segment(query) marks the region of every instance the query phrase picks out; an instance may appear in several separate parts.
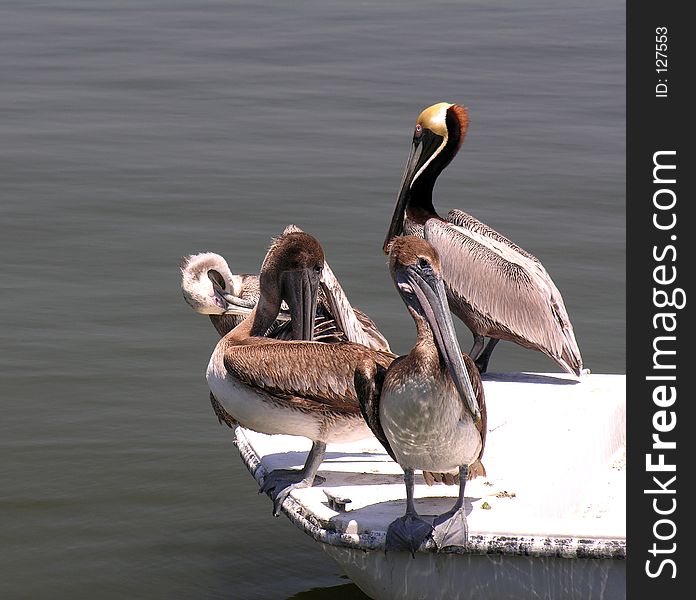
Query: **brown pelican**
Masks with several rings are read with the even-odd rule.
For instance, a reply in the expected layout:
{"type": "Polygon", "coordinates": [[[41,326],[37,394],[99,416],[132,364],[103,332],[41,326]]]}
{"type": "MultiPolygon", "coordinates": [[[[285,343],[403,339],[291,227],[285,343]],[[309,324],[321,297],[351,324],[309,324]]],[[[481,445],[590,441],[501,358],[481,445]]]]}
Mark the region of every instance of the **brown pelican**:
{"type": "Polygon", "coordinates": [[[361,397],[362,408],[370,427],[403,469],[407,495],[405,515],[389,525],[386,541],[386,550],[408,550],[413,554],[431,534],[438,548],[467,543],[467,529],[464,502],[466,480],[486,473],[481,462],[486,436],[486,410],[482,384],[478,370],[469,356],[463,355],[459,347],[448,307],[441,275],[442,269],[438,255],[432,246],[419,237],[405,236],[397,239],[391,246],[389,266],[393,280],[416,325],[417,342],[409,354],[394,361],[385,375],[380,395],[361,397]],[[446,472],[459,470],[459,496],[451,510],[435,519],[432,526],[417,515],[413,499],[415,469],[446,472]]]}
{"type": "Polygon", "coordinates": [[[468,127],[468,110],[456,104],[438,103],[424,110],[417,119],[412,146],[391,223],[384,244],[385,254],[394,237],[405,233],[425,237],[439,253],[450,308],[473,333],[474,343],[470,353],[480,371],[485,372],[494,347],[500,339],[512,341],[524,347],[540,351],[551,358],[565,370],[579,376],[583,371],[582,359],[561,294],[538,259],[467,213],[453,209],[444,220],[436,212],[432,202],[432,193],[437,177],[458,152],[468,127]],[[486,337],[490,338],[484,351],[483,346],[486,337]]]}
{"type": "MultiPolygon", "coordinates": [[[[259,285],[258,276],[249,274],[239,275],[233,274],[224,258],[218,254],[207,252],[184,257],[180,263],[182,292],[187,303],[198,313],[208,315],[219,334],[224,335],[238,325],[251,313],[259,298],[259,285]]],[[[351,305],[343,289],[329,265],[325,261],[319,291],[313,340],[327,342],[350,341],[361,344],[376,350],[390,351],[388,342],[370,317],[351,305]]],[[[283,304],[279,318],[265,335],[278,339],[293,339],[287,306],[283,304]]],[[[301,231],[298,227],[291,225],[284,230],[284,234],[301,231]]]]}
{"type": "Polygon", "coordinates": [[[227,414],[243,426],[263,433],[297,435],[309,438],[314,442],[302,470],[276,470],[265,476],[261,491],[269,494],[274,502],[274,514],[278,515],[283,501],[294,488],[311,486],[324,455],[327,442],[344,442],[368,437],[370,433],[362,416],[355,386],[366,396],[374,395],[380,378],[395,356],[390,353],[372,350],[363,345],[347,342],[329,344],[310,341],[314,327],[317,291],[324,265],[324,254],[318,242],[306,233],[292,232],[283,235],[274,241],[264,260],[259,277],[260,297],[249,317],[219,341],[211,357],[207,371],[207,379],[211,392],[227,414]],[[277,340],[263,337],[279,315],[282,300],[287,302],[293,334],[297,341],[277,340]]]}
{"type": "Polygon", "coordinates": [[[205,252],[183,257],[180,263],[182,292],[185,300],[198,314],[208,315],[213,325],[221,336],[226,334],[243,321],[248,313],[244,312],[246,308],[250,313],[258,299],[258,276],[245,274],[233,274],[224,258],[218,254],[210,252],[205,252]],[[232,310],[238,305],[238,309],[232,310]]]}

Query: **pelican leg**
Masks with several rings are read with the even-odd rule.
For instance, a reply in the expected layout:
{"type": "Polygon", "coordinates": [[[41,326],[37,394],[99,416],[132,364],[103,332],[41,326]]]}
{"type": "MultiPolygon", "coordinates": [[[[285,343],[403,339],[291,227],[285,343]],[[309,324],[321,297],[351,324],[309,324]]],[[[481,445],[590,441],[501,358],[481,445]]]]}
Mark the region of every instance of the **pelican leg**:
{"type": "Polygon", "coordinates": [[[287,496],[295,489],[310,487],[316,484],[324,483],[325,479],[316,475],[325,455],[326,447],[325,442],[314,441],[302,470],[290,469],[276,469],[266,475],[258,493],[266,493],[273,501],[273,516],[279,516],[282,505],[287,496]]]}
{"type": "Polygon", "coordinates": [[[414,503],[414,469],[404,469],[404,476],[407,494],[406,507],[406,514],[389,525],[386,538],[385,552],[392,551],[406,550],[410,551],[413,557],[420,546],[431,534],[433,529],[431,525],[420,518],[416,511],[414,503]]]}
{"type": "Polygon", "coordinates": [[[433,524],[434,528],[433,537],[438,550],[448,546],[465,546],[468,540],[468,528],[464,506],[465,489],[468,473],[468,466],[462,466],[459,471],[460,475],[459,497],[451,510],[435,518],[433,524]]]}
{"type": "Polygon", "coordinates": [[[486,373],[488,367],[488,363],[491,355],[495,347],[500,340],[496,338],[490,338],[486,346],[485,350],[481,354],[475,361],[476,366],[481,374],[486,373]]]}
{"type": "Polygon", "coordinates": [[[474,343],[469,353],[470,358],[475,361],[476,361],[484,346],[485,338],[481,335],[474,334],[474,343]]]}

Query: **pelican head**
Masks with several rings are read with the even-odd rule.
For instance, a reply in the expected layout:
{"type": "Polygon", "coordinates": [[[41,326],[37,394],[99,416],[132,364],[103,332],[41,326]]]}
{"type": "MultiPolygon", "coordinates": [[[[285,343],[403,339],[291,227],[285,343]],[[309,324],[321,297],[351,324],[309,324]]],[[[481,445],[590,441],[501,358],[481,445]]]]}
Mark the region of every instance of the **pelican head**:
{"type": "Polygon", "coordinates": [[[278,314],[283,300],[288,304],[294,339],[311,341],[313,333],[318,289],[324,266],[324,255],[322,247],[314,237],[303,232],[290,232],[282,235],[274,240],[264,260],[259,277],[261,296],[259,307],[263,303],[271,309],[274,319],[278,314]]]}
{"type": "Polygon", "coordinates": [[[429,326],[439,353],[446,365],[456,389],[475,421],[480,420],[480,412],[477,399],[458,343],[447,300],[442,278],[442,269],[437,251],[424,239],[414,236],[397,237],[391,245],[389,260],[390,273],[398,291],[417,324],[424,322],[429,326]]]}
{"type": "Polygon", "coordinates": [[[182,278],[181,283],[183,295],[187,303],[198,313],[212,315],[225,313],[229,307],[230,296],[239,296],[241,292],[241,278],[233,274],[224,258],[217,254],[208,252],[183,257],[180,263],[181,274],[182,278]]]}
{"type": "Polygon", "coordinates": [[[425,204],[422,208],[427,216],[436,216],[431,197],[435,180],[456,154],[460,147],[468,127],[468,110],[462,106],[445,102],[441,102],[426,108],[419,116],[414,129],[411,151],[407,162],[391,223],[383,247],[385,253],[389,253],[389,245],[393,238],[402,234],[409,202],[413,194],[418,194],[419,200],[425,204]]]}

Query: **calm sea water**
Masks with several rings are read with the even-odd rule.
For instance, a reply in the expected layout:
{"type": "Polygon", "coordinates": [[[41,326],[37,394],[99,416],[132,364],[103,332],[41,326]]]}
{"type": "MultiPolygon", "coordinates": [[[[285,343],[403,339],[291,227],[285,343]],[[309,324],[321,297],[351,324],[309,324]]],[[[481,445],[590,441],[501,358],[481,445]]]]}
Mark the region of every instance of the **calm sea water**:
{"type": "MultiPolygon", "coordinates": [[[[293,221],[318,237],[352,301],[372,315],[399,353],[407,351],[416,333],[389,280],[380,250],[409,148],[413,124],[421,109],[441,99],[463,103],[470,108],[471,124],[463,149],[435,187],[438,208],[464,208],[540,257],[562,291],[587,365],[595,372],[624,372],[624,191],[624,4],[618,1],[322,2],[175,0],[84,0],[45,2],[0,0],[0,247],[2,262],[0,305],[2,412],[0,419],[0,597],[5,598],[151,598],[310,599],[363,597],[317,546],[282,517],[276,520],[239,460],[229,429],[219,426],[209,406],[204,371],[217,336],[207,320],[186,307],[179,289],[178,258],[205,249],[224,254],[236,272],[256,272],[271,236],[293,221]]],[[[491,369],[557,371],[551,360],[503,343],[494,354],[491,369]]],[[[470,347],[470,333],[461,329],[462,347],[470,347]]]]}

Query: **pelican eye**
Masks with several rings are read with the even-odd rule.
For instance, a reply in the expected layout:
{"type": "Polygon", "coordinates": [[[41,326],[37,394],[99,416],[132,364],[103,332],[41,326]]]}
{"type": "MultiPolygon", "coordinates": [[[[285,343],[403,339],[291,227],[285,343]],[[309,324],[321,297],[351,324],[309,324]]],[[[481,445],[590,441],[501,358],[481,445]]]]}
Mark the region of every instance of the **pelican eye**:
{"type": "Polygon", "coordinates": [[[422,269],[429,269],[431,266],[429,262],[426,258],[422,257],[418,257],[418,267],[422,269]]]}
{"type": "Polygon", "coordinates": [[[422,124],[418,123],[415,128],[414,137],[415,138],[417,139],[421,137],[423,132],[422,124]]]}
{"type": "Polygon", "coordinates": [[[224,279],[221,274],[217,270],[212,269],[207,272],[208,277],[211,281],[219,286],[225,291],[225,283],[224,279]]]}
{"type": "Polygon", "coordinates": [[[323,265],[316,264],[314,268],[315,273],[319,274],[321,273],[323,269],[323,265]]]}

